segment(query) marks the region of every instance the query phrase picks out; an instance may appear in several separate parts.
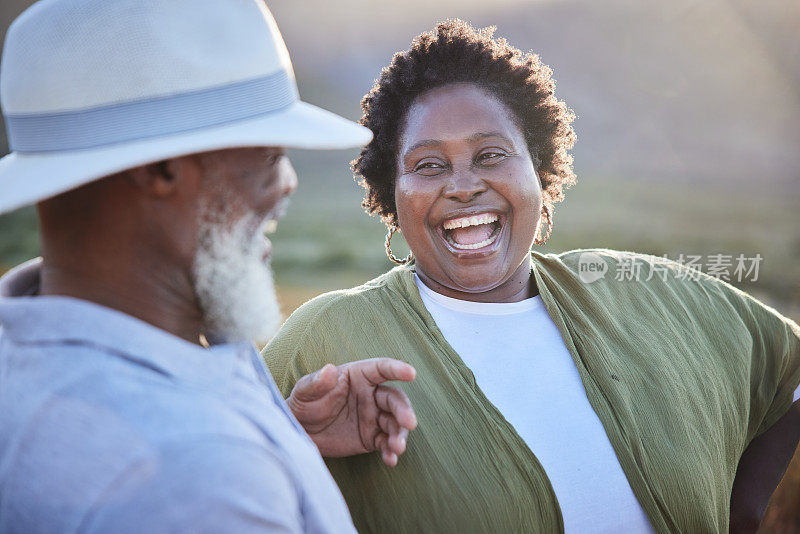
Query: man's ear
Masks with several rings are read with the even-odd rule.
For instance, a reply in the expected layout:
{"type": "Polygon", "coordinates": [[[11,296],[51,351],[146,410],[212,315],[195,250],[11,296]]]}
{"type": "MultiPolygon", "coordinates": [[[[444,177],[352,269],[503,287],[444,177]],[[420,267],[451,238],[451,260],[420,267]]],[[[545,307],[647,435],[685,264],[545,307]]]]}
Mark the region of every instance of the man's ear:
{"type": "Polygon", "coordinates": [[[185,156],[161,161],[131,169],[128,173],[135,185],[148,195],[164,198],[185,192],[196,190],[200,183],[201,172],[199,166],[199,162],[191,156],[185,156]]]}

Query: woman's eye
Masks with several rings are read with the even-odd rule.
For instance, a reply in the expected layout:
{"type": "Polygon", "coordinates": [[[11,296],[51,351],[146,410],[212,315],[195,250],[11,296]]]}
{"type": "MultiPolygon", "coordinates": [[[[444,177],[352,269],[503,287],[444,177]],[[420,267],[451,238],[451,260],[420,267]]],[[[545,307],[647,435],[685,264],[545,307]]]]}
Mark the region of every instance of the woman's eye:
{"type": "Polygon", "coordinates": [[[477,159],[478,163],[485,165],[492,165],[498,163],[507,157],[507,155],[503,153],[499,152],[486,152],[479,155],[477,159]]]}
{"type": "Polygon", "coordinates": [[[439,162],[427,161],[429,162],[423,162],[419,164],[414,168],[414,172],[426,175],[431,175],[439,173],[443,169],[445,168],[445,165],[439,162]]]}

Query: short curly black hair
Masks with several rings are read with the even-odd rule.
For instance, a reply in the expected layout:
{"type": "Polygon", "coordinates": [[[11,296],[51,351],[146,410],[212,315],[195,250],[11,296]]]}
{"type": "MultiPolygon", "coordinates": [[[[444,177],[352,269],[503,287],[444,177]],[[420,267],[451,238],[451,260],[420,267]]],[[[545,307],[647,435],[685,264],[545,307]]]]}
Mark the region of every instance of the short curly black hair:
{"type": "Polygon", "coordinates": [[[494,95],[512,111],[524,136],[542,184],[544,200],[549,205],[563,200],[564,188],[574,184],[573,158],[569,152],[577,139],[573,128],[574,112],[554,96],[555,82],[552,78],[552,70],[533,53],[523,53],[503,39],[493,37],[495,27],[477,29],[462,20],[453,19],[439,23],[433,31],[423,33],[415,38],[410,49],[395,54],[390,65],[383,70],[370,91],[361,102],[363,113],[360,123],[372,130],[374,138],[351,164],[353,172],[366,191],[362,205],[369,214],[379,214],[387,224],[396,224],[397,216],[394,195],[398,142],[405,115],[416,98],[430,89],[453,83],[473,83],[494,95]]]}

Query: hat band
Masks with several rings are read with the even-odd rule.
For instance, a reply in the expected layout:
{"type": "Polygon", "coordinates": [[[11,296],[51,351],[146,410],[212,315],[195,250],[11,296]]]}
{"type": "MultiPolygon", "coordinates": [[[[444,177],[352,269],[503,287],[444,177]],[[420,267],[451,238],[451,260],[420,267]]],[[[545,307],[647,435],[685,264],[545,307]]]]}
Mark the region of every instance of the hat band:
{"type": "Polygon", "coordinates": [[[185,132],[255,117],[284,108],[299,100],[296,85],[285,69],[265,77],[184,93],[127,102],[77,111],[35,114],[10,114],[5,116],[10,148],[14,151],[28,153],[85,149],[185,132]]]}

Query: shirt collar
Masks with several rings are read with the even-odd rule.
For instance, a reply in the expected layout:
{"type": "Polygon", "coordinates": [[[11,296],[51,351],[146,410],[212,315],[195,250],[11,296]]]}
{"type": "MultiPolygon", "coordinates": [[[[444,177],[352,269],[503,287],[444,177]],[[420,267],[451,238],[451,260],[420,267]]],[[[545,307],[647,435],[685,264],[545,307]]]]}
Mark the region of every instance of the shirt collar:
{"type": "Polygon", "coordinates": [[[180,380],[203,384],[221,384],[230,377],[237,362],[250,362],[253,345],[246,343],[215,345],[207,349],[193,344],[132,316],[88,301],[62,296],[37,296],[41,269],[41,257],[16,267],[0,278],[0,322],[2,334],[18,344],[85,344],[134,361],[180,380]]]}

